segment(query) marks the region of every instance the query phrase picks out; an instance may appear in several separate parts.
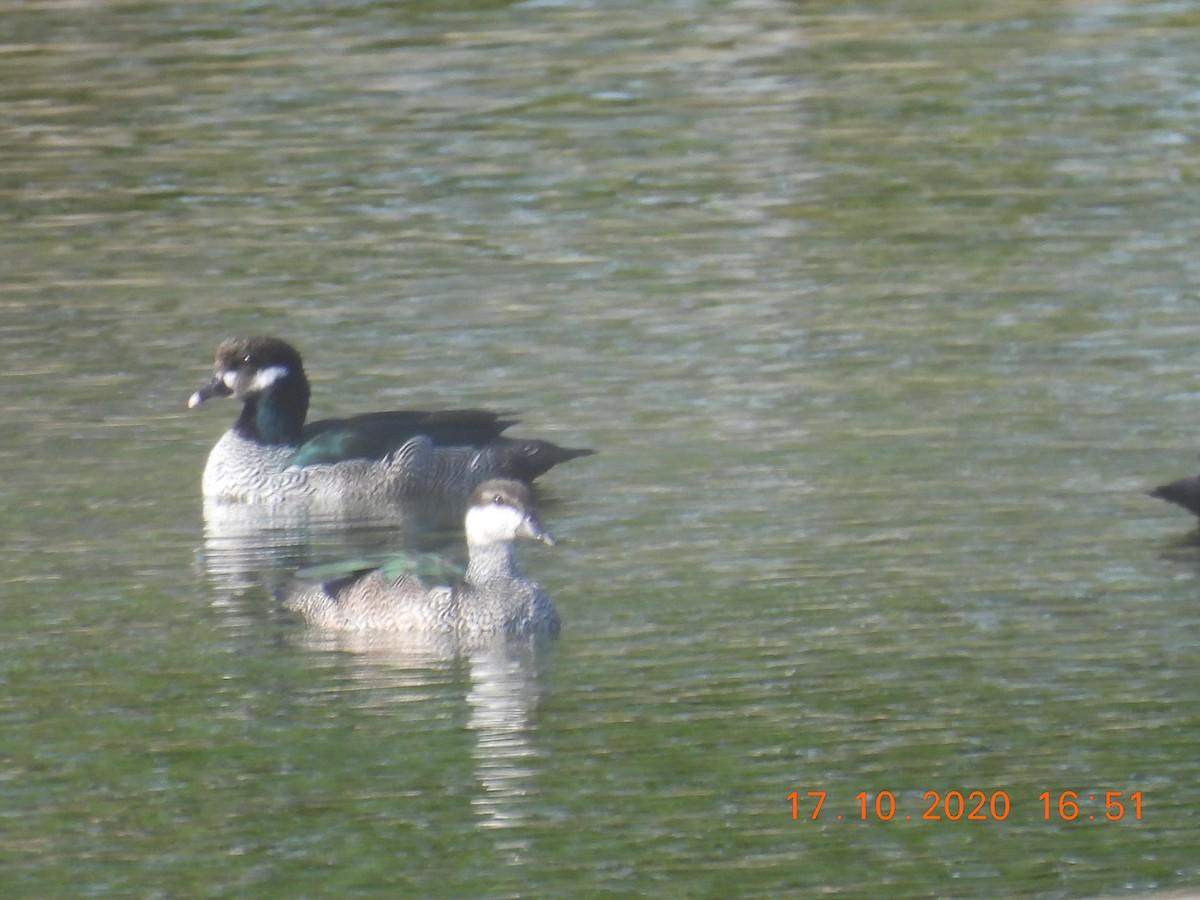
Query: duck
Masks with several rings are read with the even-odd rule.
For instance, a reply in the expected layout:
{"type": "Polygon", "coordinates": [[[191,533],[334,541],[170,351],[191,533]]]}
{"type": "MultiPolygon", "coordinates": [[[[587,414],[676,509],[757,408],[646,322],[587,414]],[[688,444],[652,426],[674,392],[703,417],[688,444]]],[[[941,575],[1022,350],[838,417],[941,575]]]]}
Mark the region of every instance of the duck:
{"type": "Polygon", "coordinates": [[[1148,492],[1152,496],[1171,502],[1200,517],[1200,476],[1191,476],[1161,485],[1148,492]]]}
{"type": "Polygon", "coordinates": [[[466,639],[504,635],[558,635],[561,623],[552,601],[540,586],[521,575],[516,566],[513,543],[519,536],[552,545],[556,542],[538,518],[529,486],[511,479],[490,479],[477,486],[471,496],[463,523],[469,560],[463,577],[452,585],[428,587],[417,575],[406,572],[394,577],[383,568],[360,571],[293,592],[282,602],[285,609],[300,615],[310,626],[342,632],[445,635],[466,639]]]}
{"type": "Polygon", "coordinates": [[[243,404],[238,418],[210,451],[202,476],[202,493],[206,500],[255,504],[295,501],[323,501],[346,504],[412,499],[433,495],[463,502],[474,488],[489,478],[502,477],[529,483],[559,463],[595,452],[586,448],[565,448],[543,440],[507,438],[501,435],[517,421],[502,414],[476,409],[388,411],[306,422],[311,391],[299,351],[285,340],[271,336],[237,337],[225,338],[217,348],[213,379],[190,396],[187,406],[191,410],[216,398],[234,397],[243,404]]]}

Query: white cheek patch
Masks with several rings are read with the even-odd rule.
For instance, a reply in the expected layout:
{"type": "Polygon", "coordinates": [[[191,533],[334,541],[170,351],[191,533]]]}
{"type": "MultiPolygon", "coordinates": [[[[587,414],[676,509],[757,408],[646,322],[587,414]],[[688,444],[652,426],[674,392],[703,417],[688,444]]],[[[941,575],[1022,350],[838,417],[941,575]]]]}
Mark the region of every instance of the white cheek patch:
{"type": "Polygon", "coordinates": [[[250,393],[260,392],[265,390],[287,375],[289,371],[286,366],[269,366],[260,370],[256,373],[247,390],[250,393]]]}
{"type": "Polygon", "coordinates": [[[238,380],[238,372],[235,370],[225,370],[218,373],[219,379],[232,391],[236,391],[238,380]]]}
{"type": "Polygon", "coordinates": [[[524,517],[522,513],[512,507],[493,503],[485,506],[472,507],[466,518],[466,528],[468,543],[483,544],[513,539],[517,533],[524,517]]]}

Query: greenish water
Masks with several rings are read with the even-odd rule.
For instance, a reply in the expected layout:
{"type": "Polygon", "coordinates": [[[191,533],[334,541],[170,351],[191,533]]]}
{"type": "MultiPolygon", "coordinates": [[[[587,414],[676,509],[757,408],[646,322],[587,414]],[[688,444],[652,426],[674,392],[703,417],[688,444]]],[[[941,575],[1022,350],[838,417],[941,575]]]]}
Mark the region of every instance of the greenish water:
{"type": "Polygon", "coordinates": [[[0,3],[0,339],[8,427],[0,433],[0,862],[7,896],[780,896],[1109,896],[1199,889],[1200,555],[1194,520],[1143,492],[1200,466],[1196,369],[1198,12],[1172,3],[679,3],[0,3]],[[565,622],[561,640],[535,654],[516,647],[459,659],[315,636],[280,611],[272,593],[294,566],[402,540],[386,530],[288,525],[227,547],[206,532],[198,487],[205,454],[235,413],[231,406],[184,410],[223,335],[254,331],[284,335],[305,352],[317,415],[400,406],[475,405],[523,411],[520,432],[601,450],[548,475],[546,521],[563,543],[522,549],[522,567],[547,587],[565,622]],[[928,791],[1009,795],[1007,818],[922,820],[928,791]],[[1080,817],[1063,822],[1057,799],[1078,792],[1080,817]],[[1127,804],[1121,822],[1103,818],[1109,791],[1127,804]],[[815,822],[808,791],[827,794],[815,822]]]}

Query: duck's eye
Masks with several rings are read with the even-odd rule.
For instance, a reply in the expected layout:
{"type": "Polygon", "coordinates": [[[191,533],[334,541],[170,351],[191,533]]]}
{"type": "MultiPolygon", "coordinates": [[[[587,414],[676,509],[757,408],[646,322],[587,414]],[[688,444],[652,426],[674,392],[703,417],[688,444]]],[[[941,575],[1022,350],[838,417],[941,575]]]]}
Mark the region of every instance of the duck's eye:
{"type": "Polygon", "coordinates": [[[499,494],[495,494],[490,501],[494,504],[501,505],[503,502],[503,497],[499,494]]]}

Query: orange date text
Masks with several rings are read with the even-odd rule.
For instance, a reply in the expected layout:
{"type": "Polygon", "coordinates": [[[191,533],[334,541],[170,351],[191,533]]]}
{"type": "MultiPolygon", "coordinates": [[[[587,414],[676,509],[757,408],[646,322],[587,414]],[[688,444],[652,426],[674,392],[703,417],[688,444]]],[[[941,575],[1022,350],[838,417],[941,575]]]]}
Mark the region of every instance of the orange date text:
{"type": "MultiPolygon", "coordinates": [[[[793,820],[824,821],[873,821],[886,822],[894,820],[993,822],[1005,821],[1015,809],[1009,792],[974,790],[925,791],[919,803],[903,809],[892,791],[858,792],[849,806],[837,810],[826,804],[827,792],[811,790],[806,792],[794,791],[786,796],[793,820]]],[[[1045,791],[1038,795],[1038,811],[1044,821],[1072,822],[1077,820],[1118,822],[1126,818],[1141,822],[1143,809],[1143,792],[1104,791],[1087,794],[1070,790],[1057,792],[1045,791]]]]}

